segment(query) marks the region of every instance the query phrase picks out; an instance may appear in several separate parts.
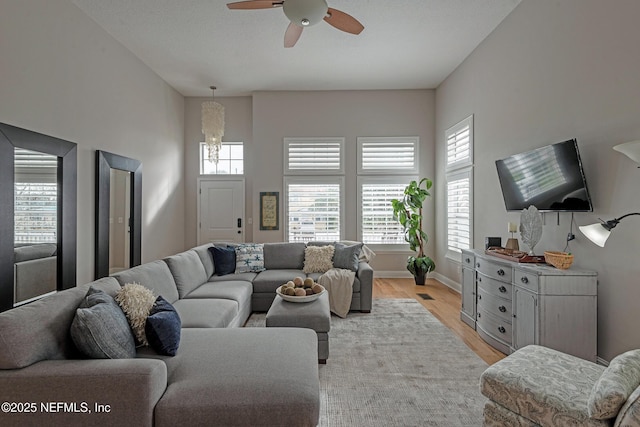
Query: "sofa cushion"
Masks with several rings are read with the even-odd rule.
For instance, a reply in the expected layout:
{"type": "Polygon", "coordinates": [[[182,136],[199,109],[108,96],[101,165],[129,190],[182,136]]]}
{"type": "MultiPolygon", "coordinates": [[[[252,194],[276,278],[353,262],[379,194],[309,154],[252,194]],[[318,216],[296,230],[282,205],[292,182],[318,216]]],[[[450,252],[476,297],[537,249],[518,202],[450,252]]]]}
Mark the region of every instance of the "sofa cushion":
{"type": "Polygon", "coordinates": [[[90,287],[85,297],[78,307],[70,329],[71,336],[77,348],[87,357],[97,359],[112,359],[133,358],[136,354],[134,338],[124,313],[113,297],[103,291],[90,287]]]}
{"type": "Polygon", "coordinates": [[[210,251],[209,253],[209,248],[213,246],[210,242],[207,244],[202,245],[192,248],[198,255],[205,269],[206,274],[207,278],[211,277],[213,274],[215,269],[212,257],[210,251]]]}
{"type": "Polygon", "coordinates": [[[284,269],[280,270],[266,270],[259,273],[253,281],[253,293],[271,293],[275,295],[275,291],[278,286],[280,286],[288,281],[292,280],[296,277],[304,277],[306,276],[304,272],[300,270],[290,269],[284,269]]]}
{"type": "Polygon", "coordinates": [[[615,418],[618,413],[631,394],[640,384],[640,350],[638,349],[626,352],[615,357],[610,363],[594,386],[589,397],[588,406],[589,415],[593,418],[600,419],[615,418]]]}
{"type": "Polygon", "coordinates": [[[298,328],[236,328],[232,329],[183,329],[180,349],[174,358],[150,355],[146,357],[161,358],[165,361],[170,382],[163,396],[156,406],[154,421],[156,427],[183,425],[294,426],[317,426],[319,419],[320,396],[317,357],[317,338],[314,330],[298,328]]]}
{"type": "Polygon", "coordinates": [[[106,277],[93,282],[60,292],[28,304],[0,313],[0,369],[13,369],[22,368],[43,360],[64,359],[78,357],[79,353],[70,336],[69,331],[78,306],[85,296],[90,286],[103,290],[113,296],[120,287],[118,283],[114,278],[106,277]]]}
{"type": "Polygon", "coordinates": [[[240,273],[231,275],[219,276],[215,275],[209,278],[209,282],[220,282],[237,281],[241,281],[252,282],[258,273],[250,272],[240,273]]]}
{"type": "Polygon", "coordinates": [[[305,255],[303,271],[305,273],[312,273],[316,272],[323,273],[327,271],[333,267],[333,256],[336,248],[332,245],[327,245],[325,246],[307,246],[305,249],[305,255]]]}
{"type": "Polygon", "coordinates": [[[238,313],[239,309],[237,301],[222,299],[181,299],[172,304],[181,318],[182,328],[224,328],[230,325],[238,313]]]}
{"type": "Polygon", "coordinates": [[[640,387],[638,387],[629,397],[625,403],[620,410],[617,417],[615,422],[614,427],[637,426],[640,425],[640,387]]]}
{"type": "Polygon", "coordinates": [[[236,257],[236,266],[235,273],[252,272],[259,272],[265,270],[264,263],[264,259],[263,244],[252,244],[240,244],[235,247],[236,257]]]}
{"type": "Polygon", "coordinates": [[[359,262],[359,258],[363,244],[359,243],[347,246],[347,245],[336,241],[335,246],[335,250],[333,258],[333,268],[348,269],[357,273],[359,262]]]}
{"type": "Polygon", "coordinates": [[[139,284],[126,284],[115,294],[115,300],[123,311],[133,332],[137,343],[143,345],[149,345],[145,333],[145,326],[146,320],[156,300],[156,298],[151,290],[139,284]]]}
{"type": "Polygon", "coordinates": [[[236,253],[234,248],[228,247],[221,247],[213,246],[209,248],[209,249],[215,268],[215,274],[218,276],[222,276],[235,273],[236,268],[236,253]]]}
{"type": "Polygon", "coordinates": [[[233,280],[227,280],[229,281],[209,282],[202,285],[185,297],[185,299],[202,298],[216,298],[232,300],[236,301],[241,306],[248,304],[250,304],[252,291],[252,282],[233,280]]]}
{"type": "Polygon", "coordinates": [[[149,344],[158,354],[170,356],[175,356],[179,346],[181,331],[181,320],[175,308],[163,298],[159,296],[154,304],[152,309],[147,319],[145,329],[149,344]]]}
{"type": "Polygon", "coordinates": [[[166,262],[158,260],[112,274],[122,286],[128,283],[138,283],[152,290],[155,295],[164,297],[168,302],[173,303],[179,299],[179,296],[176,283],[166,262]]]}
{"type": "Polygon", "coordinates": [[[41,243],[39,244],[31,244],[14,248],[14,262],[20,262],[53,256],[57,253],[57,244],[53,243],[41,243]]]}
{"type": "Polygon", "coordinates": [[[289,269],[302,270],[304,263],[305,249],[306,245],[302,242],[286,242],[282,243],[264,243],[264,265],[266,269],[289,269]]]}
{"type": "Polygon", "coordinates": [[[180,299],[200,285],[206,282],[208,278],[206,271],[197,253],[193,250],[189,250],[163,259],[167,264],[175,281],[180,299]]]}
{"type": "Polygon", "coordinates": [[[604,370],[604,367],[567,354],[537,345],[531,345],[520,349],[486,369],[481,376],[481,393],[492,401],[540,425],[569,426],[606,426],[610,425],[607,421],[590,418],[587,411],[588,391],[592,389],[604,370]]]}

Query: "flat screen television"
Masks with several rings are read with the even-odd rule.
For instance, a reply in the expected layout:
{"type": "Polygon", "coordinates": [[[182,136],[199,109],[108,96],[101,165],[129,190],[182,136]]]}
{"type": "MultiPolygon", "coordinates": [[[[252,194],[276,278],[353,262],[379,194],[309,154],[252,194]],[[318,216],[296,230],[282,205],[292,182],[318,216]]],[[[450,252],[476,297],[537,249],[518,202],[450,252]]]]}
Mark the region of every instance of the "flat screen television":
{"type": "Polygon", "coordinates": [[[549,145],[530,151],[518,154],[496,161],[498,175],[507,211],[519,211],[533,205],[540,211],[555,212],[589,212],[593,210],[581,162],[576,139],[549,145]]]}

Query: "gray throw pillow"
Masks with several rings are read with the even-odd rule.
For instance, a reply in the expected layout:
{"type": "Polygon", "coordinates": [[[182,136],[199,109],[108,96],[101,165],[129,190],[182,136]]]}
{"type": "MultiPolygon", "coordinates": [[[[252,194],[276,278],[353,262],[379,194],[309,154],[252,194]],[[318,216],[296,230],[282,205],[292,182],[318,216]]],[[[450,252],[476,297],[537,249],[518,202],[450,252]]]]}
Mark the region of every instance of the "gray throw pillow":
{"type": "Polygon", "coordinates": [[[360,243],[348,246],[339,242],[335,242],[335,251],[333,259],[333,267],[335,268],[348,269],[355,272],[358,270],[359,258],[363,243],[360,243]]]}
{"type": "Polygon", "coordinates": [[[115,301],[113,297],[100,290],[90,287],[85,297],[78,307],[70,331],[73,342],[81,353],[88,357],[96,359],[111,359],[134,358],[136,354],[134,337],[124,313],[115,301]]]}

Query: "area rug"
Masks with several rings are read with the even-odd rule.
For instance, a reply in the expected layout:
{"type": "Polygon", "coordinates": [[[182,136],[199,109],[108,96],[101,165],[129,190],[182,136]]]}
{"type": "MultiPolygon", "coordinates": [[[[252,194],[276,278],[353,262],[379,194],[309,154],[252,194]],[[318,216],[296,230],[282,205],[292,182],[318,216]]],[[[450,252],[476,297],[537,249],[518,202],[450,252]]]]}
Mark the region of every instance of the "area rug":
{"type": "MultiPolygon", "coordinates": [[[[374,299],[371,313],[351,313],[344,319],[332,315],[329,337],[329,358],[326,365],[319,365],[321,400],[320,426],[326,427],[381,426],[387,427],[428,426],[449,427],[482,425],[482,409],[486,400],[479,391],[479,377],[488,365],[468,348],[465,344],[418,302],[412,299],[374,299]]],[[[251,315],[247,327],[260,327],[265,325],[265,313],[251,315]]]]}

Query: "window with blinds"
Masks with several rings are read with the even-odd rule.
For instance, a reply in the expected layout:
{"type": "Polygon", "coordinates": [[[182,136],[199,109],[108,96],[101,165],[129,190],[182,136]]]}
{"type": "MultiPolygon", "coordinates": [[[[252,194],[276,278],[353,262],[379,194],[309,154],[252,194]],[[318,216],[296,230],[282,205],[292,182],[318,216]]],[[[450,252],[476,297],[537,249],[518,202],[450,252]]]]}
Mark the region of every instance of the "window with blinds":
{"type": "Polygon", "coordinates": [[[341,240],[341,200],[343,183],[342,179],[330,179],[323,182],[322,178],[313,179],[307,178],[303,179],[285,178],[285,184],[287,207],[287,233],[289,242],[318,240],[327,241],[341,240]]]}
{"type": "Polygon", "coordinates": [[[15,148],[15,170],[14,201],[14,243],[57,243],[57,166],[58,160],[56,156],[19,148],[15,148]]]}
{"type": "Polygon", "coordinates": [[[471,207],[470,201],[471,193],[469,172],[464,171],[450,176],[447,182],[447,236],[448,250],[457,252],[461,250],[470,248],[471,238],[470,229],[471,207]]]}
{"type": "Polygon", "coordinates": [[[285,157],[284,161],[285,175],[302,174],[330,174],[339,175],[344,174],[344,138],[284,138],[284,151],[285,157]]]}
{"type": "Polygon", "coordinates": [[[473,115],[465,119],[445,131],[445,137],[447,144],[446,182],[447,194],[447,257],[460,261],[461,249],[467,249],[471,247],[473,235],[473,115]]]}
{"type": "Polygon", "coordinates": [[[358,174],[373,174],[377,173],[390,174],[418,173],[418,137],[360,137],[357,139],[358,159],[358,174]]]}
{"type": "Polygon", "coordinates": [[[361,194],[360,223],[361,221],[361,242],[368,244],[405,244],[403,228],[393,217],[393,212],[391,206],[391,199],[402,199],[406,183],[398,183],[368,182],[364,179],[365,182],[359,185],[361,194]]]}

